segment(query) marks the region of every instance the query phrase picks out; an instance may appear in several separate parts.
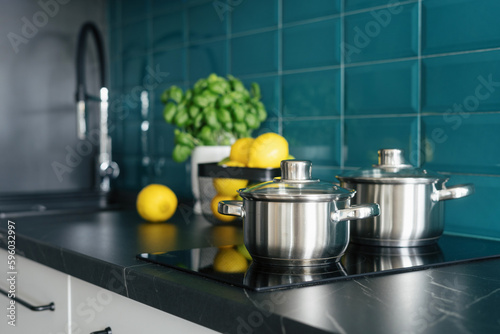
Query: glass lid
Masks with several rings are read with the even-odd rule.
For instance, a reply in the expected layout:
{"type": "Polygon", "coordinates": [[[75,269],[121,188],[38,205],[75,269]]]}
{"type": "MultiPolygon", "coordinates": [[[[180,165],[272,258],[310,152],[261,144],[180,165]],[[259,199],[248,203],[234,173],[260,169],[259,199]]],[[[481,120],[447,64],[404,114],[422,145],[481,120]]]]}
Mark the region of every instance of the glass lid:
{"type": "Polygon", "coordinates": [[[260,199],[274,201],[323,201],[340,200],[354,197],[356,191],[345,189],[333,183],[326,182],[322,182],[318,179],[312,179],[311,174],[312,162],[304,160],[283,160],[281,163],[281,177],[267,182],[261,183],[252,187],[240,189],[239,194],[244,198],[260,199]]]}
{"type": "Polygon", "coordinates": [[[336,177],[342,181],[347,181],[373,183],[433,183],[439,181],[446,181],[448,178],[441,174],[419,168],[414,167],[406,162],[403,155],[403,150],[397,149],[382,149],[378,151],[378,157],[379,163],[370,168],[361,169],[345,173],[336,177]]]}

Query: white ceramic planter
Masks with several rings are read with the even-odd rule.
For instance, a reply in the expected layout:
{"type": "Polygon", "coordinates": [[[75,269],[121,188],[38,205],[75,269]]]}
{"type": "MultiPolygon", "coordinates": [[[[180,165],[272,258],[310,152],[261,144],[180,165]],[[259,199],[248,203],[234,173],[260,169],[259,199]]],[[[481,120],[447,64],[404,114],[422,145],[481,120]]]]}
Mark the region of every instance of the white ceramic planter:
{"type": "Polygon", "coordinates": [[[201,208],[199,186],[198,177],[198,164],[205,163],[218,162],[225,158],[229,156],[231,146],[198,146],[194,148],[191,157],[191,178],[192,190],[195,201],[194,210],[195,214],[201,214],[202,212],[201,208]]]}

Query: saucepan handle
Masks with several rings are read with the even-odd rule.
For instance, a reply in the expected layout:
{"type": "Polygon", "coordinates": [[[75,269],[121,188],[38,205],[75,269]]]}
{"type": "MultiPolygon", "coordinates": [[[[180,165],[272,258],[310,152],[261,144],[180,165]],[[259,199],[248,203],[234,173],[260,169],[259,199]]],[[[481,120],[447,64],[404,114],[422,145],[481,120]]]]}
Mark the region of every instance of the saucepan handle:
{"type": "Polygon", "coordinates": [[[244,217],[245,213],[243,206],[243,201],[231,200],[229,201],[222,201],[218,203],[218,212],[225,215],[244,217]]]}
{"type": "Polygon", "coordinates": [[[357,220],[364,219],[377,216],[380,214],[380,209],[379,204],[373,203],[369,204],[365,204],[354,206],[348,207],[350,208],[342,209],[338,210],[331,213],[331,220],[334,222],[339,222],[353,220],[357,220]]]}
{"type": "Polygon", "coordinates": [[[456,199],[468,196],[474,193],[475,189],[473,184],[465,184],[463,185],[459,185],[434,191],[431,195],[431,199],[434,201],[442,201],[452,199],[456,199]]]}

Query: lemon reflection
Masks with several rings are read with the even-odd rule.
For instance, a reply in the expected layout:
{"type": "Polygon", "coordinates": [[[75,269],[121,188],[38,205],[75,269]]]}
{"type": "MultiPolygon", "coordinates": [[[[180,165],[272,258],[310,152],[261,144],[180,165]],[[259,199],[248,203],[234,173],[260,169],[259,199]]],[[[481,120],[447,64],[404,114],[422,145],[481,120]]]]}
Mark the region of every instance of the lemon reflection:
{"type": "Polygon", "coordinates": [[[212,226],[212,235],[213,245],[218,246],[232,245],[239,244],[243,243],[243,238],[241,229],[236,226],[229,226],[222,225],[218,226],[212,226]]]}
{"type": "Polygon", "coordinates": [[[154,223],[144,222],[138,226],[138,239],[141,252],[149,253],[164,252],[171,250],[176,249],[177,232],[177,228],[175,225],[168,223],[154,223]]]}
{"type": "Polygon", "coordinates": [[[248,262],[244,255],[237,250],[233,247],[229,246],[222,246],[224,247],[219,247],[218,251],[214,258],[213,267],[216,272],[229,273],[244,273],[248,268],[248,262]]]}

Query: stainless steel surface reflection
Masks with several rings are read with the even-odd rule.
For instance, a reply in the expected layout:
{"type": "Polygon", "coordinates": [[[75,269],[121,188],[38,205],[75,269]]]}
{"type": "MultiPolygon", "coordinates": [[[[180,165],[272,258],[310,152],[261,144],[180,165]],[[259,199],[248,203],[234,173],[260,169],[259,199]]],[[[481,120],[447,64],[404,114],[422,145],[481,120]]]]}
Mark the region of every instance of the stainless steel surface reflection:
{"type": "Polygon", "coordinates": [[[496,241],[449,235],[444,234],[440,239],[439,243],[425,246],[404,248],[350,244],[340,261],[318,266],[277,266],[272,264],[247,261],[249,266],[243,269],[241,265],[241,255],[237,267],[227,266],[227,268],[240,268],[236,271],[218,270],[214,263],[221,248],[225,249],[230,248],[242,255],[242,244],[219,247],[209,247],[180,250],[154,254],[148,253],[138,254],[139,259],[173,268],[228,284],[256,291],[266,291],[322,284],[349,279],[364,278],[412,271],[437,267],[453,263],[461,263],[489,258],[500,258],[500,243],[496,241]]]}
{"type": "Polygon", "coordinates": [[[245,285],[256,287],[257,289],[265,287],[274,286],[280,287],[281,286],[299,285],[310,282],[329,280],[335,278],[343,277],[347,275],[342,263],[338,262],[323,266],[301,267],[287,267],[260,265],[260,264],[253,262],[249,267],[244,277],[243,281],[245,285]]]}
{"type": "Polygon", "coordinates": [[[347,250],[344,257],[342,258],[342,262],[348,274],[360,274],[383,271],[421,266],[444,262],[444,255],[439,245],[435,244],[425,246],[404,248],[390,247],[382,247],[359,245],[351,244],[347,250]]]}

